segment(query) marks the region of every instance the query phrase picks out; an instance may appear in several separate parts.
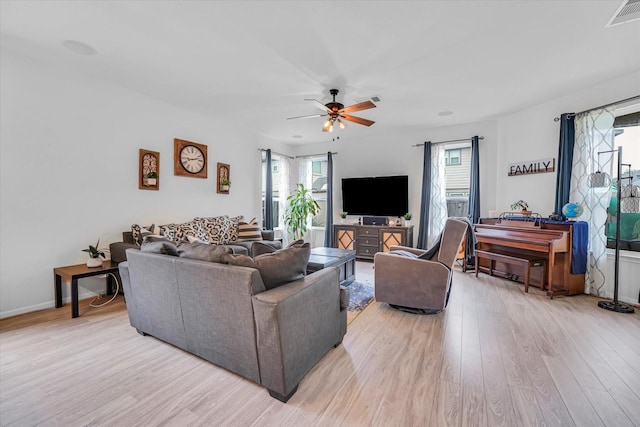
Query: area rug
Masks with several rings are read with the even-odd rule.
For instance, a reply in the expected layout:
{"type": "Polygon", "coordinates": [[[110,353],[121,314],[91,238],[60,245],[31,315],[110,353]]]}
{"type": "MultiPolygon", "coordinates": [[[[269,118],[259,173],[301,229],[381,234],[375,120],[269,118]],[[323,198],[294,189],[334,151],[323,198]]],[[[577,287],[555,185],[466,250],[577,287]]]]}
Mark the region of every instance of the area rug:
{"type": "Polygon", "coordinates": [[[368,281],[363,282],[355,281],[347,287],[350,291],[350,300],[347,312],[347,324],[349,324],[373,301],[374,295],[374,289],[373,284],[368,281]]]}

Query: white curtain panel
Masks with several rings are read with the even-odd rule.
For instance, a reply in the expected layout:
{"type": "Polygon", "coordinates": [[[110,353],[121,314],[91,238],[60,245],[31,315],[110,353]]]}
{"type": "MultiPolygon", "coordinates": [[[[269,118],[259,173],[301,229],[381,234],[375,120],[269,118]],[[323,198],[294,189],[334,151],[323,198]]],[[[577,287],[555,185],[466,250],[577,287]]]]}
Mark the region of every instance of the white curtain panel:
{"type": "Polygon", "coordinates": [[[613,284],[607,284],[605,275],[606,261],[606,235],[605,231],[607,216],[607,209],[609,205],[611,194],[610,187],[590,188],[588,184],[589,175],[597,171],[606,172],[611,176],[613,165],[616,161],[614,153],[605,153],[598,156],[598,152],[613,150],[614,146],[614,138],[613,125],[615,117],[611,110],[604,108],[578,114],[575,118],[575,140],[572,173],[570,187],[570,201],[580,203],[584,210],[584,214],[578,219],[589,223],[589,256],[585,281],[585,292],[605,297],[605,287],[609,294],[613,292],[613,284]]]}
{"type": "Polygon", "coordinates": [[[444,227],[447,217],[446,189],[445,174],[445,148],[444,144],[432,144],[431,150],[431,197],[429,209],[429,217],[427,247],[431,248],[436,243],[439,236],[444,227]]]}
{"type": "Polygon", "coordinates": [[[278,156],[279,168],[279,198],[278,203],[279,207],[278,220],[279,225],[276,229],[277,237],[282,239],[285,247],[289,242],[284,219],[287,206],[287,198],[290,193],[289,183],[290,177],[290,158],[283,156],[278,156]]]}

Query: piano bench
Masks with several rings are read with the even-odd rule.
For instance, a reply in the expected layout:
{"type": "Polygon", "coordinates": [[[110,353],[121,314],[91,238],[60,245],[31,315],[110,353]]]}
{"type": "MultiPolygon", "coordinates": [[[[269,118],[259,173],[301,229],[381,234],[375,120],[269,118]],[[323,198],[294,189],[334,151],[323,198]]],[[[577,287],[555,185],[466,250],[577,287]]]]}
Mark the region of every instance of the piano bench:
{"type": "MultiPolygon", "coordinates": [[[[530,273],[531,266],[543,266],[546,273],[546,259],[542,257],[512,252],[502,251],[488,251],[475,249],[475,275],[477,278],[480,267],[479,259],[485,259],[489,260],[489,275],[493,276],[494,263],[497,261],[511,265],[515,265],[523,267],[525,272],[524,279],[524,289],[525,293],[528,293],[530,273]]],[[[542,276],[546,278],[546,274],[542,276]]]]}

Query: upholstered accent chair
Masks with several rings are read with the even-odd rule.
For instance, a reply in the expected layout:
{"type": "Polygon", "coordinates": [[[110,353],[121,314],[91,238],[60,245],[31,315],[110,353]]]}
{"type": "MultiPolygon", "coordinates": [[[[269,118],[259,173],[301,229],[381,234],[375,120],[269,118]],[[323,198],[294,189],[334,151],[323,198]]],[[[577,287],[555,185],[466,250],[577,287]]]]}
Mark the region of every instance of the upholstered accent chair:
{"type": "Polygon", "coordinates": [[[375,299],[380,302],[389,303],[392,307],[415,313],[426,314],[432,314],[443,310],[447,303],[452,277],[452,270],[460,246],[464,238],[467,226],[465,222],[450,218],[446,222],[438,247],[428,251],[402,246],[393,246],[388,253],[379,252],[375,256],[374,261],[375,283],[375,299]]]}

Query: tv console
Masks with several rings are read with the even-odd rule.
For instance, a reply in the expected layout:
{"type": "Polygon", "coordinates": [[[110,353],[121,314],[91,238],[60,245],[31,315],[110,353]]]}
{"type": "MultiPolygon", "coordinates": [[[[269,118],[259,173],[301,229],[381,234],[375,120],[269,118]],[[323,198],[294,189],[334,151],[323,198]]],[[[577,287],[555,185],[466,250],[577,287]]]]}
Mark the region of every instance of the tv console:
{"type": "Polygon", "coordinates": [[[363,259],[373,259],[376,252],[388,252],[391,246],[396,245],[409,246],[413,246],[413,226],[406,227],[402,226],[343,224],[333,225],[333,233],[334,247],[341,249],[356,250],[356,258],[363,259]]]}

